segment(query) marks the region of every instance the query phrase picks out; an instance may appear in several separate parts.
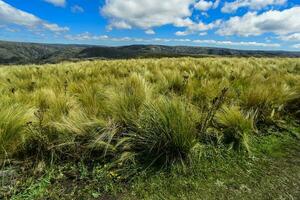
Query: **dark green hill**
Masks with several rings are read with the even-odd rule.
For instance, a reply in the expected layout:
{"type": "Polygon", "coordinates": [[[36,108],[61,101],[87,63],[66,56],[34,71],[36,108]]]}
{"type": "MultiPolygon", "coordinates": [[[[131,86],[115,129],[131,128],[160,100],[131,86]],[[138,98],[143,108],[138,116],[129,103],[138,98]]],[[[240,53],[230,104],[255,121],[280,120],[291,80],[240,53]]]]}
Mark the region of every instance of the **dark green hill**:
{"type": "Polygon", "coordinates": [[[144,58],[147,57],[170,57],[191,56],[195,57],[210,56],[241,56],[245,57],[249,56],[262,57],[273,57],[277,56],[282,57],[300,57],[300,52],[274,51],[260,51],[240,50],[221,48],[198,47],[184,46],[174,46],[152,45],[136,45],[116,47],[95,46],[85,45],[46,44],[12,42],[0,41],[0,64],[17,64],[40,63],[54,63],[66,60],[91,59],[97,58],[110,59],[144,58]]]}
{"type": "Polygon", "coordinates": [[[36,63],[45,63],[49,62],[49,63],[62,61],[63,60],[67,60],[76,57],[76,55],[86,47],[73,45],[60,45],[42,44],[28,43],[10,42],[6,42],[0,41],[0,64],[13,64],[36,63]]]}

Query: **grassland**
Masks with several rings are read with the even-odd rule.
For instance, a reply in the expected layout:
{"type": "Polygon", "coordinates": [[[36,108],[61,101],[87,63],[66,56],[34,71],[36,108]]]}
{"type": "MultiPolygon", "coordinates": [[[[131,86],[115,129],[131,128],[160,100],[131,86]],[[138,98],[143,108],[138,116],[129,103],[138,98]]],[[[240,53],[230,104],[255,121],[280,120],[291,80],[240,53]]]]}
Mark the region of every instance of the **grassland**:
{"type": "Polygon", "coordinates": [[[12,66],[0,68],[0,175],[1,181],[0,198],[7,199],[295,199],[299,198],[300,176],[299,144],[300,116],[300,59],[284,58],[166,58],[162,59],[141,59],[106,61],[65,62],[58,64],[12,66]]]}

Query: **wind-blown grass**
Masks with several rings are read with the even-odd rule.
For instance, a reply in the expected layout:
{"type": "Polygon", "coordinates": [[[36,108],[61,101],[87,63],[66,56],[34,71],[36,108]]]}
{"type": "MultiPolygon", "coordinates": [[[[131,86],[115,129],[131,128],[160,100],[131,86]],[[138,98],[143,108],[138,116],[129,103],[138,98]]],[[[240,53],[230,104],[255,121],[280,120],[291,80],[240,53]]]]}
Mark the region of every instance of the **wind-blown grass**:
{"type": "Polygon", "coordinates": [[[170,164],[177,160],[184,159],[196,143],[197,134],[196,129],[196,120],[195,116],[191,111],[189,106],[178,100],[159,99],[154,103],[146,104],[142,112],[138,124],[138,130],[136,133],[132,133],[132,148],[140,155],[143,160],[153,162],[161,162],[165,164],[170,164]]]}
{"type": "Polygon", "coordinates": [[[255,122],[256,112],[246,112],[241,111],[239,107],[235,106],[231,106],[231,107],[226,106],[216,114],[215,119],[217,123],[220,127],[223,134],[223,139],[225,144],[229,144],[233,146],[233,148],[237,149],[241,149],[243,148],[247,150],[248,151],[250,151],[250,139],[253,135],[256,129],[255,126],[255,122]]]}
{"type": "Polygon", "coordinates": [[[27,123],[31,121],[33,117],[33,110],[26,107],[26,106],[22,105],[6,103],[1,103],[0,106],[0,157],[6,156],[10,156],[17,152],[23,143],[27,136],[26,131],[27,123]]]}
{"type": "Polygon", "coordinates": [[[299,84],[300,76],[299,67],[300,59],[236,58],[165,58],[163,59],[149,59],[86,61],[76,63],[68,62],[53,65],[33,66],[12,66],[0,68],[0,131],[1,157],[7,155],[13,158],[17,150],[25,158],[35,156],[39,159],[49,160],[49,156],[58,160],[96,160],[101,162],[130,160],[136,162],[143,161],[166,164],[184,160],[195,145],[212,145],[202,140],[203,135],[212,133],[216,140],[234,148],[250,150],[251,138],[264,135],[253,133],[259,131],[262,126],[268,127],[286,119],[299,119],[299,84]],[[203,117],[208,115],[218,96],[224,88],[228,89],[221,104],[236,106],[225,106],[221,109],[217,108],[215,118],[202,130],[203,117]]]}
{"type": "Polygon", "coordinates": [[[140,110],[143,105],[151,95],[151,91],[142,77],[136,74],[132,74],[128,79],[126,79],[122,86],[109,93],[107,105],[108,109],[108,115],[111,116],[125,128],[130,130],[135,128],[135,123],[139,116],[140,110]]]}

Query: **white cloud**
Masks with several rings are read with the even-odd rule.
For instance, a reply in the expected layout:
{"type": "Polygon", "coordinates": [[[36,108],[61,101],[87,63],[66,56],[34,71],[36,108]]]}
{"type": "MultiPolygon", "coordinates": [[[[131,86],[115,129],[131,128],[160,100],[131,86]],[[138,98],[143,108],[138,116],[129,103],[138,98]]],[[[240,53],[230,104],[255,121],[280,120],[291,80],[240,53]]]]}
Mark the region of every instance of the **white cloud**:
{"type": "Polygon", "coordinates": [[[53,32],[64,32],[69,31],[69,28],[67,27],[61,27],[56,24],[51,24],[43,22],[42,25],[44,28],[53,32]]]}
{"type": "Polygon", "coordinates": [[[178,42],[192,42],[192,40],[190,39],[173,39],[173,41],[178,42]]]}
{"type": "Polygon", "coordinates": [[[45,1],[59,7],[64,7],[66,4],[66,0],[43,0],[45,1]]]}
{"type": "Polygon", "coordinates": [[[281,11],[272,10],[259,14],[256,12],[249,12],[243,16],[240,17],[238,16],[233,17],[226,21],[221,24],[220,29],[216,32],[221,35],[230,35],[251,36],[255,36],[260,35],[266,33],[273,33],[279,35],[283,35],[298,32],[300,32],[300,7],[295,7],[281,11]]]}
{"type": "Polygon", "coordinates": [[[38,25],[41,21],[40,19],[33,15],[17,9],[4,2],[1,0],[0,1],[0,24],[12,23],[15,24],[24,26],[31,27],[38,25]]]}
{"type": "Polygon", "coordinates": [[[81,41],[92,40],[105,40],[110,38],[106,35],[98,35],[100,36],[90,34],[89,32],[84,32],[86,33],[83,33],[75,35],[65,35],[65,38],[69,40],[81,41]]]}
{"type": "Polygon", "coordinates": [[[189,6],[196,0],[170,0],[166,1],[158,0],[125,0],[106,0],[105,6],[101,9],[101,13],[105,16],[109,18],[111,28],[127,28],[136,27],[144,29],[150,29],[154,27],[170,24],[174,24],[178,21],[184,20],[192,14],[189,6]]]}
{"type": "Polygon", "coordinates": [[[220,2],[220,0],[216,0],[215,2],[211,1],[201,0],[194,5],[195,9],[197,9],[201,11],[207,11],[212,8],[214,9],[218,7],[220,2]]]}
{"type": "Polygon", "coordinates": [[[151,29],[149,29],[144,32],[149,35],[154,35],[155,33],[156,32],[151,29]]]}
{"type": "Polygon", "coordinates": [[[224,6],[221,10],[225,13],[231,13],[235,12],[240,8],[244,7],[248,7],[253,10],[259,10],[264,8],[268,6],[280,5],[284,5],[287,1],[288,0],[236,0],[232,2],[225,2],[224,6]]]}
{"type": "Polygon", "coordinates": [[[18,29],[7,27],[4,29],[9,32],[16,33],[16,32],[20,32],[20,30],[18,29]]]}
{"type": "Polygon", "coordinates": [[[61,27],[56,24],[50,23],[47,22],[39,18],[32,14],[23,11],[13,7],[10,5],[0,0],[0,25],[6,25],[13,24],[26,27],[27,28],[31,30],[33,30],[37,28],[37,27],[41,27],[47,30],[55,32],[64,32],[69,30],[69,28],[67,27],[61,27]]]}
{"type": "Polygon", "coordinates": [[[285,41],[300,41],[300,32],[298,33],[297,33],[286,35],[279,36],[278,38],[285,41]]]}
{"type": "Polygon", "coordinates": [[[87,32],[82,34],[74,35],[66,35],[65,38],[69,40],[76,41],[103,41],[124,42],[129,42],[133,43],[134,42],[150,44],[157,43],[164,43],[177,42],[187,44],[185,43],[196,44],[201,44],[219,46],[223,47],[224,46],[230,46],[228,47],[234,46],[238,47],[242,46],[247,47],[264,47],[275,48],[280,47],[280,44],[274,43],[270,43],[248,42],[242,42],[244,41],[238,42],[229,41],[207,40],[193,40],[186,38],[180,38],[182,39],[174,38],[154,38],[146,39],[142,38],[122,37],[118,38],[105,35],[93,35],[87,32]]]}
{"type": "Polygon", "coordinates": [[[296,44],[291,47],[295,48],[300,49],[300,43],[298,44],[296,44]]]}
{"type": "Polygon", "coordinates": [[[208,40],[194,40],[193,42],[197,43],[210,44],[218,45],[223,46],[237,46],[258,47],[279,47],[282,45],[275,43],[268,43],[250,42],[238,42],[226,41],[208,40]]]}
{"type": "MultiPolygon", "coordinates": [[[[108,29],[110,30],[114,28],[123,29],[140,28],[145,30],[147,34],[152,33],[148,30],[153,30],[154,27],[159,27],[165,25],[172,25],[176,27],[186,28],[184,31],[178,31],[175,35],[186,35],[209,30],[219,25],[219,21],[213,22],[209,24],[205,24],[202,22],[196,22],[191,19],[192,13],[192,9],[204,0],[196,3],[196,0],[169,0],[165,1],[157,0],[126,0],[128,1],[120,0],[106,0],[105,5],[100,10],[101,14],[109,19],[109,24],[108,29]]],[[[212,3],[208,3],[210,8],[217,8],[220,2],[221,1],[218,0],[214,1],[209,1],[212,3]]]]}
{"type": "Polygon", "coordinates": [[[220,4],[220,0],[215,0],[214,4],[213,5],[213,9],[214,9],[218,8],[220,4]]]}
{"type": "Polygon", "coordinates": [[[175,34],[175,35],[180,36],[185,36],[189,34],[187,31],[177,31],[175,34]]]}
{"type": "Polygon", "coordinates": [[[194,7],[197,9],[201,11],[206,11],[212,8],[213,4],[213,2],[211,1],[201,0],[197,3],[196,3],[194,7]]]}
{"type": "Polygon", "coordinates": [[[71,11],[74,13],[83,13],[84,11],[84,10],[81,6],[77,5],[75,5],[71,7],[71,11]]]}
{"type": "Polygon", "coordinates": [[[177,31],[175,34],[175,35],[180,36],[184,36],[198,32],[207,31],[216,28],[220,26],[221,22],[220,20],[217,20],[211,23],[207,24],[206,24],[202,22],[198,22],[198,23],[193,22],[190,24],[186,25],[186,30],[184,31],[177,31]]]}

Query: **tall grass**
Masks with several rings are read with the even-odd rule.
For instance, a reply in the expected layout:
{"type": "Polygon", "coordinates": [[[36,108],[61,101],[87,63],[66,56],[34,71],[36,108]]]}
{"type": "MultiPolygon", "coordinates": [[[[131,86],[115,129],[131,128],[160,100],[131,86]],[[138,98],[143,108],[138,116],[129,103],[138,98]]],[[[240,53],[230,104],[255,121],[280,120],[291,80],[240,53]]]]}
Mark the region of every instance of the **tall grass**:
{"type": "Polygon", "coordinates": [[[176,99],[170,100],[162,98],[153,103],[145,105],[138,123],[139,128],[137,132],[132,134],[132,147],[144,160],[154,162],[162,162],[166,164],[170,164],[177,160],[184,159],[196,143],[197,132],[196,131],[196,119],[194,118],[189,106],[176,99]]]}
{"type": "Polygon", "coordinates": [[[256,129],[255,125],[255,121],[256,113],[252,111],[253,112],[243,112],[239,107],[235,106],[225,106],[223,109],[216,114],[215,119],[218,125],[221,129],[223,134],[223,140],[225,144],[233,145],[232,146],[233,148],[239,150],[244,148],[245,150],[250,151],[250,139],[254,133],[256,129]]]}
{"type": "Polygon", "coordinates": [[[0,106],[0,158],[6,155],[10,156],[17,152],[23,143],[27,135],[26,134],[27,123],[31,121],[33,117],[33,110],[23,105],[17,104],[5,103],[1,103],[0,106]]]}
{"type": "Polygon", "coordinates": [[[16,158],[16,152],[26,158],[66,160],[96,160],[102,162],[116,160],[120,163],[141,161],[149,163],[169,164],[185,159],[195,144],[202,146],[201,134],[212,134],[220,142],[237,149],[251,150],[251,138],[263,135],[253,133],[262,131],[256,129],[288,119],[299,119],[299,86],[300,82],[299,59],[235,58],[166,58],[162,59],[148,59],[85,61],[76,63],[66,62],[52,65],[34,66],[12,66],[0,68],[0,157],[16,158]],[[216,99],[224,88],[228,89],[226,97],[222,98],[222,104],[236,106],[227,106],[213,110],[216,99]]]}
{"type": "Polygon", "coordinates": [[[299,121],[300,121],[300,84],[292,90],[286,98],[286,102],[285,107],[288,112],[296,116],[299,121]]]}
{"type": "Polygon", "coordinates": [[[140,109],[150,96],[151,95],[151,91],[142,77],[136,74],[134,74],[124,81],[123,85],[113,91],[109,91],[109,96],[107,104],[108,110],[108,115],[110,116],[119,123],[126,129],[130,130],[135,128],[135,123],[139,116],[140,109]]]}

